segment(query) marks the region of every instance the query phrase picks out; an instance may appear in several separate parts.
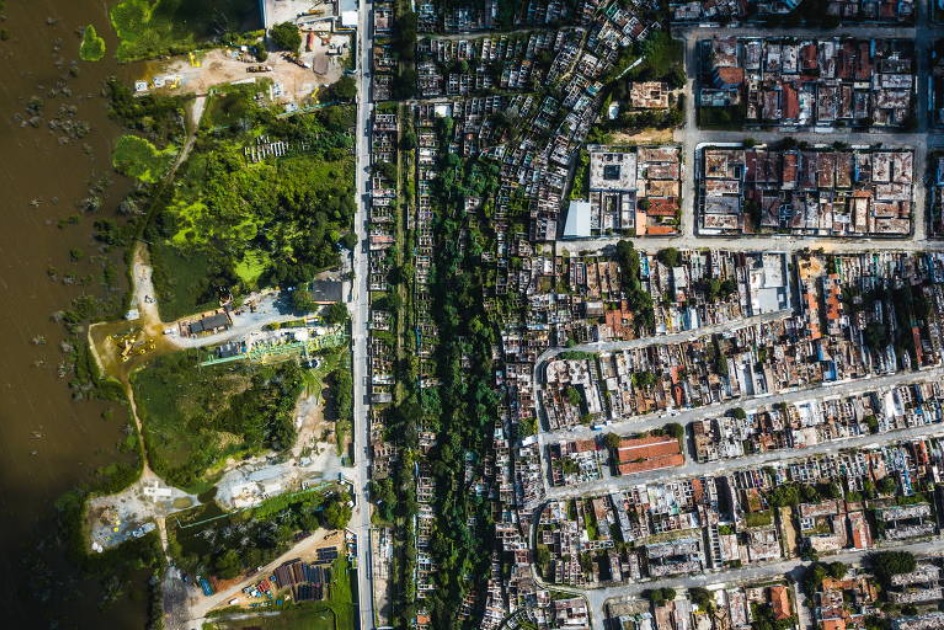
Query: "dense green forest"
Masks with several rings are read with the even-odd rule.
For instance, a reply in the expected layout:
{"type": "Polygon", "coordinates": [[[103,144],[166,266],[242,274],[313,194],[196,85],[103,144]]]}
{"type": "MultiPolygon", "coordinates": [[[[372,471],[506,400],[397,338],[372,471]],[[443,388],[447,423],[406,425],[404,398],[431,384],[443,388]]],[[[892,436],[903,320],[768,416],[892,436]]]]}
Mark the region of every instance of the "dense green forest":
{"type": "MultiPolygon", "coordinates": [[[[493,521],[487,496],[472,492],[473,479],[462,472],[469,469],[478,476],[490,447],[499,398],[493,388],[492,346],[496,338],[496,327],[484,308],[488,275],[482,272],[481,242],[493,236],[485,213],[469,214],[464,211],[464,194],[469,191],[492,197],[498,185],[492,164],[460,161],[448,152],[452,127],[450,119],[440,121],[441,173],[434,192],[439,208],[435,221],[435,255],[431,286],[434,316],[440,334],[436,356],[439,385],[436,397],[426,397],[424,413],[434,416],[431,423],[440,438],[428,458],[436,485],[435,511],[439,519],[431,537],[430,550],[436,565],[436,587],[429,604],[435,627],[461,627],[456,616],[471,587],[486,583],[493,540],[493,521]],[[467,234],[468,242],[463,244],[463,232],[467,234]]],[[[475,628],[482,611],[477,609],[466,624],[475,628]]]]}
{"type": "Polygon", "coordinates": [[[204,130],[187,162],[179,169],[173,192],[167,195],[148,232],[155,269],[154,278],[164,317],[175,318],[192,312],[215,299],[220,288],[240,293],[263,286],[299,284],[311,279],[316,272],[339,265],[341,252],[357,244],[352,229],[355,210],[352,143],[353,107],[328,107],[313,113],[280,118],[270,109],[256,104],[255,86],[230,87],[208,105],[204,130]],[[274,143],[285,143],[286,151],[282,157],[249,158],[247,150],[263,150],[274,143]]]}

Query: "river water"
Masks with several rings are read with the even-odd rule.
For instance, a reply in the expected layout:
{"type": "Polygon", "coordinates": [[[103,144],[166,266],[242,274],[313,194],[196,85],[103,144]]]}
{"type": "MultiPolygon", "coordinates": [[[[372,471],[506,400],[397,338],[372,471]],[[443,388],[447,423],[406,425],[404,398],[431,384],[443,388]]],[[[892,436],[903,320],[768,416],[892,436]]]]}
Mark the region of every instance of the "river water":
{"type": "MultiPolygon", "coordinates": [[[[129,184],[110,170],[108,153],[120,131],[107,117],[101,90],[104,79],[111,74],[130,81],[134,67],[119,67],[113,58],[116,42],[107,20],[105,0],[7,0],[5,28],[10,39],[0,42],[0,316],[0,530],[0,582],[3,586],[3,626],[21,628],[144,628],[146,602],[141,588],[101,609],[98,581],[76,579],[77,572],[63,560],[63,544],[57,540],[54,500],[77,484],[90,481],[94,470],[114,460],[126,417],[121,407],[97,402],[75,402],[58,371],[62,328],[49,317],[83,292],[101,294],[100,268],[87,259],[97,252],[91,237],[93,216],[82,216],[76,225],[59,225],[71,215],[82,215],[75,202],[87,196],[90,181],[106,175],[112,179],[100,215],[110,216],[129,184]],[[109,43],[109,57],[96,64],[78,62],[79,28],[91,22],[109,43]],[[91,128],[86,138],[66,142],[67,134],[49,128],[50,119],[81,121],[91,128]],[[64,283],[63,276],[95,276],[85,287],[64,283]],[[72,249],[83,250],[80,262],[70,261],[72,249]],[[26,121],[35,114],[41,117],[33,126],[26,121]],[[77,62],[77,72],[70,72],[71,63],[77,62]]],[[[118,281],[124,276],[118,260],[118,281]]]]}

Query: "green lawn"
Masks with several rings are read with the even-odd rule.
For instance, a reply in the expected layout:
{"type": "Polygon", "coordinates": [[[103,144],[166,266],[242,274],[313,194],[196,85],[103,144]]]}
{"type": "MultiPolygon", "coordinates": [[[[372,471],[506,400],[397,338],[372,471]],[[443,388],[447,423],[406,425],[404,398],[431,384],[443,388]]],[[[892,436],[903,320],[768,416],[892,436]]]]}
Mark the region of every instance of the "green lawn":
{"type": "Polygon", "coordinates": [[[697,111],[698,117],[698,126],[701,128],[735,130],[739,130],[742,126],[746,117],[746,106],[716,107],[701,106],[697,111]]]}
{"type": "Polygon", "coordinates": [[[189,51],[224,34],[258,28],[260,19],[257,0],[122,0],[110,10],[110,19],[119,39],[117,58],[123,62],[189,51]]]}
{"type": "Polygon", "coordinates": [[[746,523],[748,527],[763,527],[771,525],[773,522],[773,513],[769,510],[760,512],[748,513],[746,516],[746,523]]]}

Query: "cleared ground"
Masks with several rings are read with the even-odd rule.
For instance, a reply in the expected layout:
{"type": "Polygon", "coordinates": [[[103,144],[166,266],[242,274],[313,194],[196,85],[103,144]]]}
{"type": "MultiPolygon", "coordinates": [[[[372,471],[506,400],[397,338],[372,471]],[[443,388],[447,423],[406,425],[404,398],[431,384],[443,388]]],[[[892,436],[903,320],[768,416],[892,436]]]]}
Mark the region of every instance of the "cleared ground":
{"type": "Polygon", "coordinates": [[[133,530],[145,523],[197,504],[197,497],[166,485],[150,470],[146,469],[139,480],[120,493],[90,499],[87,514],[92,543],[96,543],[104,549],[111,548],[129,539],[133,530]]]}
{"type": "MultiPolygon", "coordinates": [[[[343,55],[328,55],[328,43],[316,36],[313,40],[313,51],[302,53],[301,59],[316,69],[324,69],[326,73],[320,74],[286,59],[279,53],[271,53],[263,64],[247,61],[234,49],[219,49],[195,55],[192,63],[190,56],[175,57],[168,61],[148,62],[145,66],[145,75],[138,77],[152,85],[155,78],[168,78],[166,87],[151,90],[161,93],[207,94],[212,87],[241,81],[264,80],[272,81],[274,101],[286,103],[293,102],[302,104],[311,97],[315,90],[334,83],[342,76],[344,69],[343,55]],[[272,72],[252,73],[246,69],[257,65],[265,65],[272,68],[272,72]],[[172,79],[179,76],[179,84],[172,79]]],[[[330,35],[328,42],[340,46],[350,43],[350,37],[346,35],[330,35]]],[[[303,49],[306,38],[303,33],[303,49]]]]}

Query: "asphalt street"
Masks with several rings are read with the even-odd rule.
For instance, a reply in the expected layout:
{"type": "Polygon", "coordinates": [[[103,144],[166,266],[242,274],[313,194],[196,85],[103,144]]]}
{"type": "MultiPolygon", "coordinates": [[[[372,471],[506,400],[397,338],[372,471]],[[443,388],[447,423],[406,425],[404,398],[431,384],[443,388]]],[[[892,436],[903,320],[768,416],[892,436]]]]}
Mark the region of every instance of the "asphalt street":
{"type": "Polygon", "coordinates": [[[373,45],[371,0],[362,0],[359,4],[357,39],[357,74],[359,85],[356,122],[356,180],[357,210],[354,223],[358,244],[353,253],[354,278],[349,304],[352,323],[352,341],[354,396],[354,451],[355,467],[351,475],[357,500],[350,527],[357,534],[358,627],[362,630],[372,630],[375,621],[370,546],[370,506],[368,494],[370,445],[369,436],[369,366],[368,347],[369,297],[368,286],[369,270],[368,243],[370,144],[369,127],[373,106],[370,82],[371,53],[373,45]]]}

